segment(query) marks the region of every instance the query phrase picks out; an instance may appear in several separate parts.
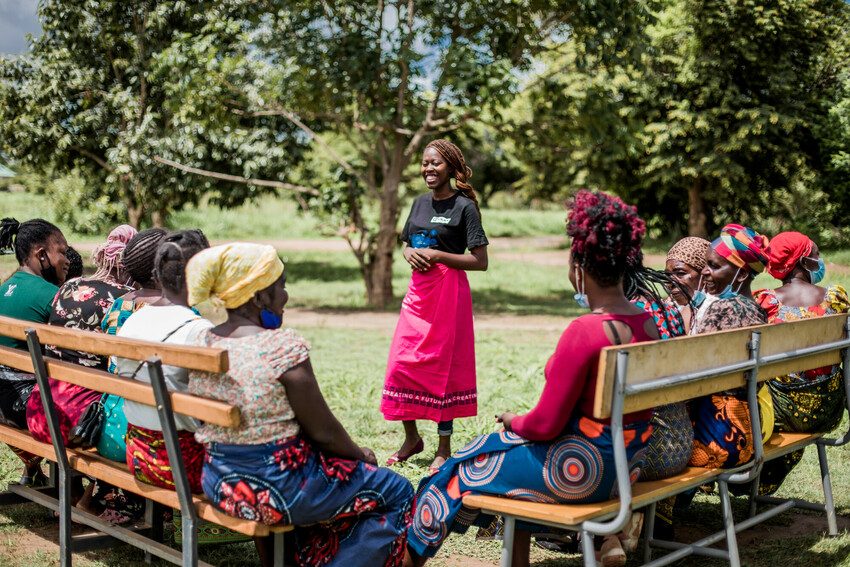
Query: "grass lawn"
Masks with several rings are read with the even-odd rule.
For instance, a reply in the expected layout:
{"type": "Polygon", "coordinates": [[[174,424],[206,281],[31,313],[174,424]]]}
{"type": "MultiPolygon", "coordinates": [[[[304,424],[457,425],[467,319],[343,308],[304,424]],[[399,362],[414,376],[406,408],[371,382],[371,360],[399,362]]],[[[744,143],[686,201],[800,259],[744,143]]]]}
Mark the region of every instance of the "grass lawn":
{"type": "MultiPolygon", "coordinates": [[[[358,442],[373,448],[381,461],[396,449],[402,438],[399,426],[384,421],[377,410],[390,332],[357,330],[356,342],[348,329],[312,327],[300,329],[313,345],[313,361],[324,392],[331,406],[358,442]]],[[[458,421],[456,428],[458,442],[464,442],[481,433],[493,430],[492,414],[508,409],[524,411],[534,404],[542,386],[542,368],[558,337],[558,332],[526,332],[518,334],[509,330],[479,332],[477,341],[480,397],[480,416],[458,421]]],[[[776,567],[779,561],[797,559],[794,565],[850,566],[850,534],[834,539],[820,537],[826,522],[819,516],[807,513],[790,512],[759,528],[756,538],[745,533],[740,536],[741,551],[747,566],[776,567]]],[[[34,504],[0,510],[0,565],[29,567],[57,564],[55,547],[48,543],[56,540],[56,523],[34,504]]],[[[477,541],[471,534],[451,537],[433,564],[447,566],[467,565],[470,558],[495,565],[499,554],[499,543],[477,541]]],[[[811,449],[802,463],[785,484],[781,494],[817,500],[821,497],[816,455],[811,449]]],[[[717,497],[699,495],[692,510],[694,514],[680,527],[683,534],[699,536],[720,527],[719,504],[717,497]]],[[[830,450],[835,493],[840,514],[850,515],[850,452],[843,448],[830,450]]],[[[140,566],[144,564],[142,553],[131,548],[120,548],[75,555],[75,564],[82,566],[140,566]]],[[[258,565],[250,544],[202,548],[202,559],[221,565],[258,565]]],[[[423,424],[422,431],[426,441],[426,453],[397,468],[415,484],[425,471],[437,439],[434,424],[423,424]]],[[[580,557],[553,554],[534,549],[535,565],[551,567],[581,565],[580,557]]],[[[7,448],[0,450],[0,484],[17,479],[19,469],[16,459],[7,448]]],[[[712,566],[724,564],[718,561],[699,559],[684,564],[712,566]]],[[[745,513],[744,499],[735,503],[740,517],[745,513]]]]}
{"type": "MultiPolygon", "coordinates": [[[[328,402],[359,443],[373,447],[382,462],[402,441],[400,425],[384,422],[377,408],[392,328],[356,328],[308,326],[298,329],[313,343],[313,362],[328,402]]],[[[506,327],[491,326],[476,333],[480,416],[456,423],[456,443],[464,443],[478,434],[494,430],[493,414],[506,410],[525,411],[535,403],[542,386],[542,369],[559,336],[558,330],[518,330],[506,327]]],[[[521,246],[492,248],[489,272],[469,274],[476,311],[481,314],[544,315],[565,321],[579,314],[567,279],[566,252],[553,244],[541,249],[526,239],[521,246]]],[[[738,537],[744,564],[755,567],[798,565],[850,566],[850,535],[824,539],[825,519],[812,513],[791,512],[738,537]]],[[[368,317],[359,269],[352,255],[346,252],[293,250],[280,250],[287,264],[292,307],[316,309],[332,316],[335,311],[361,312],[368,317]]],[[[229,212],[206,207],[179,212],[171,220],[176,227],[200,226],[213,239],[292,239],[317,237],[315,219],[300,216],[288,201],[269,199],[229,212]]],[[[57,565],[56,521],[33,504],[0,509],[0,567],[57,565]]],[[[564,214],[560,211],[484,211],[485,225],[492,236],[542,236],[562,234],[564,214]]],[[[499,554],[499,543],[475,541],[474,534],[450,538],[433,564],[445,567],[495,565],[499,554]]],[[[821,497],[816,453],[811,449],[779,493],[818,501],[821,497]]],[[[717,496],[699,495],[689,517],[680,526],[681,534],[696,538],[720,528],[720,514],[717,496]]],[[[844,527],[850,525],[850,450],[830,449],[835,496],[844,527]]],[[[123,546],[112,549],[75,555],[75,565],[86,567],[131,567],[144,565],[140,551],[123,546]]],[[[251,543],[202,549],[202,559],[218,565],[258,565],[251,543]]],[[[40,210],[41,201],[30,195],[0,193],[1,214],[22,219],[38,216],[51,217],[50,210],[40,210]]],[[[426,453],[397,468],[415,484],[424,473],[437,440],[434,424],[423,424],[426,453]]],[[[18,461],[6,447],[0,447],[0,489],[20,475],[18,461]]],[[[581,566],[581,557],[557,555],[534,549],[535,566],[581,566]]],[[[394,286],[397,302],[387,310],[395,311],[408,283],[409,269],[398,254],[394,271],[394,286]]],[[[828,263],[826,284],[840,283],[850,287],[850,269],[828,263]]],[[[7,276],[15,267],[14,257],[0,257],[0,275],[7,276]]],[[[850,263],[850,251],[825,255],[828,261],[850,263]]],[[[683,565],[709,566],[724,565],[717,560],[689,559],[683,565]]],[[[762,275],[754,287],[772,286],[776,282],[762,275]]],[[[735,502],[740,519],[745,509],[743,498],[735,502]]],[[[82,240],[76,235],[71,235],[72,243],[82,240]]]]}

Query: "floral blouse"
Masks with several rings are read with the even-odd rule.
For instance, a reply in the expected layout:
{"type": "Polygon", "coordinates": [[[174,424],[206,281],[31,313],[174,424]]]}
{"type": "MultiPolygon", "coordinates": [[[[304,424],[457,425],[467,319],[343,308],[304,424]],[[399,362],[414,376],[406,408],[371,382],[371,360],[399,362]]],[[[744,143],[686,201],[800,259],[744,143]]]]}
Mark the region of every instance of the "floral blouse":
{"type": "Polygon", "coordinates": [[[709,305],[705,312],[697,317],[691,330],[691,335],[696,335],[763,324],[767,323],[767,315],[764,309],[757,304],[753,299],[740,295],[736,295],[730,298],[718,299],[709,305]]]}
{"type": "MultiPolygon", "coordinates": [[[[101,332],[101,324],[116,298],[122,296],[134,288],[111,281],[96,280],[87,278],[78,278],[66,282],[58,291],[53,301],[52,311],[47,324],[90,331],[101,332]]],[[[98,367],[105,370],[107,366],[105,357],[79,351],[57,348],[49,345],[45,348],[52,357],[89,367],[98,367]]]]}
{"type": "Polygon", "coordinates": [[[229,357],[229,370],[225,373],[191,372],[189,378],[189,390],[191,394],[219,400],[239,407],[241,412],[241,426],[233,428],[204,424],[195,432],[197,441],[203,443],[216,442],[230,444],[263,444],[295,436],[301,431],[289,402],[284,385],[279,380],[282,374],[309,359],[309,344],[292,329],[266,330],[248,337],[228,338],[218,336],[208,330],[198,335],[197,345],[226,349],[229,357]]]}

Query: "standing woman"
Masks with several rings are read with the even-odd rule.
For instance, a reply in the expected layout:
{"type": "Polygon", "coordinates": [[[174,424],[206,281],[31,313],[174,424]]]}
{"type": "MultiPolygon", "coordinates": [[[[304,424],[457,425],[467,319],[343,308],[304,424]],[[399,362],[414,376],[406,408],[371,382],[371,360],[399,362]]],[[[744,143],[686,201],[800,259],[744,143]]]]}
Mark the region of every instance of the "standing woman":
{"type": "MultiPolygon", "coordinates": [[[[59,288],[65,281],[69,265],[66,255],[68,248],[67,241],[58,227],[42,219],[33,219],[21,223],[12,218],[4,218],[0,223],[0,253],[13,250],[19,265],[18,270],[0,286],[0,316],[46,324],[52,311],[51,304],[59,288]]],[[[0,422],[26,430],[26,406],[35,383],[34,375],[0,365],[0,422]]],[[[41,458],[17,449],[12,449],[24,463],[24,471],[20,483],[24,485],[42,483],[46,480],[40,468],[41,458]]],[[[0,346],[28,350],[25,341],[0,336],[0,346]]]]}
{"type": "Polygon", "coordinates": [[[403,301],[399,319],[390,351],[381,404],[381,410],[387,420],[404,422],[405,439],[400,449],[387,460],[388,466],[405,461],[425,448],[415,420],[427,419],[438,423],[439,445],[430,469],[434,473],[451,455],[450,441],[455,418],[475,416],[477,412],[476,372],[471,294],[465,271],[474,270],[485,271],[488,265],[487,250],[488,241],[482,226],[476,195],[469,181],[472,174],[459,148],[450,141],[440,139],[428,144],[423,153],[420,173],[431,192],[416,198],[400,238],[406,243],[403,254],[413,271],[408,291],[403,301]]]}

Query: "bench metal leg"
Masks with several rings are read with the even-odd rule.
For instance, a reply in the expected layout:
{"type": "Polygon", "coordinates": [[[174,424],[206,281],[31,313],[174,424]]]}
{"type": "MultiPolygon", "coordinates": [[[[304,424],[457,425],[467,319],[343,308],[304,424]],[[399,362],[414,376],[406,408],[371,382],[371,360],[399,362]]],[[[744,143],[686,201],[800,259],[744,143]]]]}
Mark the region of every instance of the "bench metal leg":
{"type": "Polygon", "coordinates": [[[817,447],[824,497],[824,507],[826,511],[829,533],[832,537],[838,534],[837,520],[833,496],[831,477],[827,460],[826,447],[818,442],[817,447]]]}
{"type": "Polygon", "coordinates": [[[583,558],[585,567],[597,567],[595,547],[594,544],[594,535],[587,531],[580,531],[581,535],[583,558]]]}
{"type": "Polygon", "coordinates": [[[273,565],[276,567],[284,567],[285,563],[285,533],[279,532],[277,533],[273,533],[273,565]]]}
{"type": "MultiPolygon", "coordinates": [[[[162,544],[164,537],[164,526],[163,513],[166,508],[162,505],[147,498],[145,504],[145,515],[144,513],[145,522],[150,528],[150,539],[162,544]]],[[[152,564],[153,556],[146,548],[145,553],[145,563],[152,564]]]]}
{"type": "Polygon", "coordinates": [[[760,485],[760,473],[752,483],[750,489],[749,504],[749,508],[748,517],[752,518],[752,517],[756,515],[757,511],[758,498],[760,485]]]}
{"type": "Polygon", "coordinates": [[[516,523],[516,519],[505,515],[504,520],[503,533],[502,552],[500,565],[503,567],[511,567],[512,563],[516,523]]]}
{"type": "Polygon", "coordinates": [[[722,511],[723,522],[725,528],[728,554],[730,567],[740,567],[740,563],[734,519],[732,511],[731,501],[727,482],[723,480],[718,480],[722,511]]]}
{"type": "Polygon", "coordinates": [[[644,563],[651,561],[652,556],[651,541],[654,534],[656,513],[657,503],[653,502],[647,510],[645,516],[644,528],[643,559],[644,563]]]}
{"type": "Polygon", "coordinates": [[[197,516],[193,501],[188,479],[179,445],[179,439],[169,392],[163,374],[161,361],[157,358],[152,358],[146,361],[157,405],[156,408],[159,416],[168,457],[179,502],[182,519],[182,567],[196,567],[198,563],[198,551],[197,516]]]}
{"type": "Polygon", "coordinates": [[[72,539],[71,524],[72,520],[71,499],[71,468],[69,464],[56,410],[53,401],[46,367],[42,352],[42,348],[35,330],[29,329],[25,332],[27,339],[27,343],[40,393],[41,400],[46,417],[49,431],[57,459],[58,471],[59,529],[60,567],[70,567],[72,563],[72,539]]]}

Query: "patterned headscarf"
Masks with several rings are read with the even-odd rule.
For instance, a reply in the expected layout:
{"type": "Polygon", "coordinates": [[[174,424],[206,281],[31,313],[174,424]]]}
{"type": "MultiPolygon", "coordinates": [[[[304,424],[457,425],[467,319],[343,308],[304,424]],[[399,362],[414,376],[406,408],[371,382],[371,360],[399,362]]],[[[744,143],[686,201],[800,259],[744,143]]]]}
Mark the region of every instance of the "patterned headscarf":
{"type": "Polygon", "coordinates": [[[768,272],[776,279],[783,280],[793,269],[801,259],[810,255],[813,247],[813,241],[804,234],[797,232],[783,232],[772,238],[766,251],[769,259],[768,272]]]}
{"type": "Polygon", "coordinates": [[[214,307],[222,306],[227,309],[234,309],[248,302],[255,294],[271,285],[280,277],[284,270],[284,265],[278,256],[277,252],[273,246],[248,243],[232,243],[205,249],[191,258],[186,268],[189,304],[194,306],[206,302],[212,303],[214,307]]]}
{"type": "Polygon", "coordinates": [[[711,244],[708,240],[698,237],[686,237],[675,243],[668,252],[666,257],[667,261],[673,260],[683,262],[698,272],[702,271],[706,264],[706,257],[710,248],[711,244]]]}
{"type": "Polygon", "coordinates": [[[748,268],[753,275],[763,272],[768,262],[768,258],[766,252],[769,242],[768,238],[758,233],[751,228],[736,224],[727,224],[723,228],[719,237],[713,241],[711,245],[712,249],[738,268],[748,268]]]}
{"type": "Polygon", "coordinates": [[[129,225],[124,224],[117,227],[110,232],[105,243],[98,246],[93,253],[93,262],[98,269],[92,277],[95,279],[106,279],[107,277],[116,275],[120,266],[120,261],[127,244],[137,233],[136,229],[129,225]]]}

